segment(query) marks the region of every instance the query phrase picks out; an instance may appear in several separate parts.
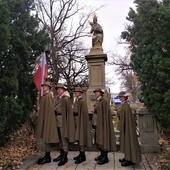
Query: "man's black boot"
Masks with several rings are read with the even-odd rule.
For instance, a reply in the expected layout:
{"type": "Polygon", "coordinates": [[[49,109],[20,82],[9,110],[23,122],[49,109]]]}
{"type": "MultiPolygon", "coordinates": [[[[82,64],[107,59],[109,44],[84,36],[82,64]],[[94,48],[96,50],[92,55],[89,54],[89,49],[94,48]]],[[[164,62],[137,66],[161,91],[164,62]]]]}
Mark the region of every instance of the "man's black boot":
{"type": "Polygon", "coordinates": [[[108,156],[108,152],[107,151],[103,151],[104,153],[102,159],[101,158],[98,162],[97,161],[98,165],[102,165],[109,162],[108,156]]]}
{"type": "Polygon", "coordinates": [[[133,162],[129,161],[125,161],[121,163],[121,166],[129,166],[135,164],[133,162]]]}
{"type": "Polygon", "coordinates": [[[58,162],[58,166],[61,166],[68,162],[67,153],[69,152],[65,152],[64,151],[63,156],[59,163],[58,162]]]}
{"type": "Polygon", "coordinates": [[[125,158],[121,158],[123,159],[119,159],[120,164],[121,163],[127,161],[125,158]]]}
{"type": "Polygon", "coordinates": [[[97,157],[93,159],[96,161],[98,161],[102,159],[104,155],[104,151],[100,149],[99,148],[100,152],[100,155],[97,157]]]}
{"type": "Polygon", "coordinates": [[[53,162],[57,162],[61,160],[63,158],[64,150],[61,149],[60,152],[60,154],[57,158],[53,159],[53,162]]]}
{"type": "Polygon", "coordinates": [[[85,161],[86,161],[86,159],[85,152],[80,152],[80,156],[79,157],[75,162],[75,164],[79,164],[85,161]]]}
{"type": "Polygon", "coordinates": [[[80,157],[81,153],[80,151],[79,154],[80,155],[73,157],[73,160],[76,160],[80,157]]]}
{"type": "Polygon", "coordinates": [[[50,152],[45,152],[45,156],[39,159],[38,158],[37,164],[41,164],[50,163],[51,161],[51,159],[50,152]]]}

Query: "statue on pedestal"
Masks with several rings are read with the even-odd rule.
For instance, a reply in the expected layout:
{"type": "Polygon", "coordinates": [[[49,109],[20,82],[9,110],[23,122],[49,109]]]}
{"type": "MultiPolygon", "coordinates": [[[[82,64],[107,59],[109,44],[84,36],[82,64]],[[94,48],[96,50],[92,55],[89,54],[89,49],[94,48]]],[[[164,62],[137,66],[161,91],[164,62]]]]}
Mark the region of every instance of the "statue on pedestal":
{"type": "Polygon", "coordinates": [[[100,26],[97,22],[97,17],[95,13],[93,17],[93,22],[91,22],[89,21],[90,26],[91,24],[91,29],[90,33],[91,33],[93,34],[92,39],[92,49],[102,49],[103,37],[103,30],[101,26],[101,24],[100,26]]]}

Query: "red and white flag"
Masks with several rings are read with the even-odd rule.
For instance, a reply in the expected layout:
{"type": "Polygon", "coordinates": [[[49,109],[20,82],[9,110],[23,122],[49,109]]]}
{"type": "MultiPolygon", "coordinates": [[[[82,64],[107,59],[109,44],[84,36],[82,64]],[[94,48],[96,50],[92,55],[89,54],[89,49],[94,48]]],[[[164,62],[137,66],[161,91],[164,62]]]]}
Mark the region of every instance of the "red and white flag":
{"type": "Polygon", "coordinates": [[[48,71],[46,58],[46,54],[44,53],[43,52],[40,63],[34,77],[34,83],[40,94],[40,97],[43,96],[43,91],[41,85],[42,84],[44,83],[44,80],[48,78],[48,71]]]}

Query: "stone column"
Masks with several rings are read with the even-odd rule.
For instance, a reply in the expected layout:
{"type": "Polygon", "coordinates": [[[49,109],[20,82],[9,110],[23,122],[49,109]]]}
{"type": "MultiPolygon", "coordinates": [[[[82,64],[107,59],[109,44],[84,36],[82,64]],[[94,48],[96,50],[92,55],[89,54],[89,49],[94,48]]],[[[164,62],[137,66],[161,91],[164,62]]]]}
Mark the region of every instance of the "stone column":
{"type": "Polygon", "coordinates": [[[158,140],[158,136],[157,131],[156,124],[155,120],[145,107],[140,107],[142,108],[137,109],[138,122],[139,130],[140,134],[139,141],[141,148],[141,152],[144,153],[149,153],[160,152],[160,148],[158,140]]]}
{"type": "Polygon", "coordinates": [[[102,53],[95,53],[89,52],[91,53],[85,56],[85,57],[88,63],[89,71],[89,90],[88,88],[86,95],[87,93],[87,103],[89,111],[90,109],[93,105],[93,102],[95,99],[96,98],[93,92],[94,89],[98,88],[105,89],[105,63],[107,60],[107,55],[102,53]]]}

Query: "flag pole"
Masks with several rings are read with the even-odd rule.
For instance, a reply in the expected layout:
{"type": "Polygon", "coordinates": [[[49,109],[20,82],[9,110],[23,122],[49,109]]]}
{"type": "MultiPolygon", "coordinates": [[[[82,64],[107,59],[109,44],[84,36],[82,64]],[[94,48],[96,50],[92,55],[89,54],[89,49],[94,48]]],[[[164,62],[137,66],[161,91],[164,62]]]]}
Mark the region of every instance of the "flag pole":
{"type": "MultiPolygon", "coordinates": [[[[45,76],[44,78],[45,67],[44,67],[46,63],[45,64],[46,59],[46,55],[44,51],[42,58],[42,66],[43,64],[41,75],[41,84],[45,83],[44,82],[44,80],[45,76]]],[[[41,91],[40,89],[41,94],[40,97],[44,96],[43,95],[43,88],[41,85],[41,91]]]]}

